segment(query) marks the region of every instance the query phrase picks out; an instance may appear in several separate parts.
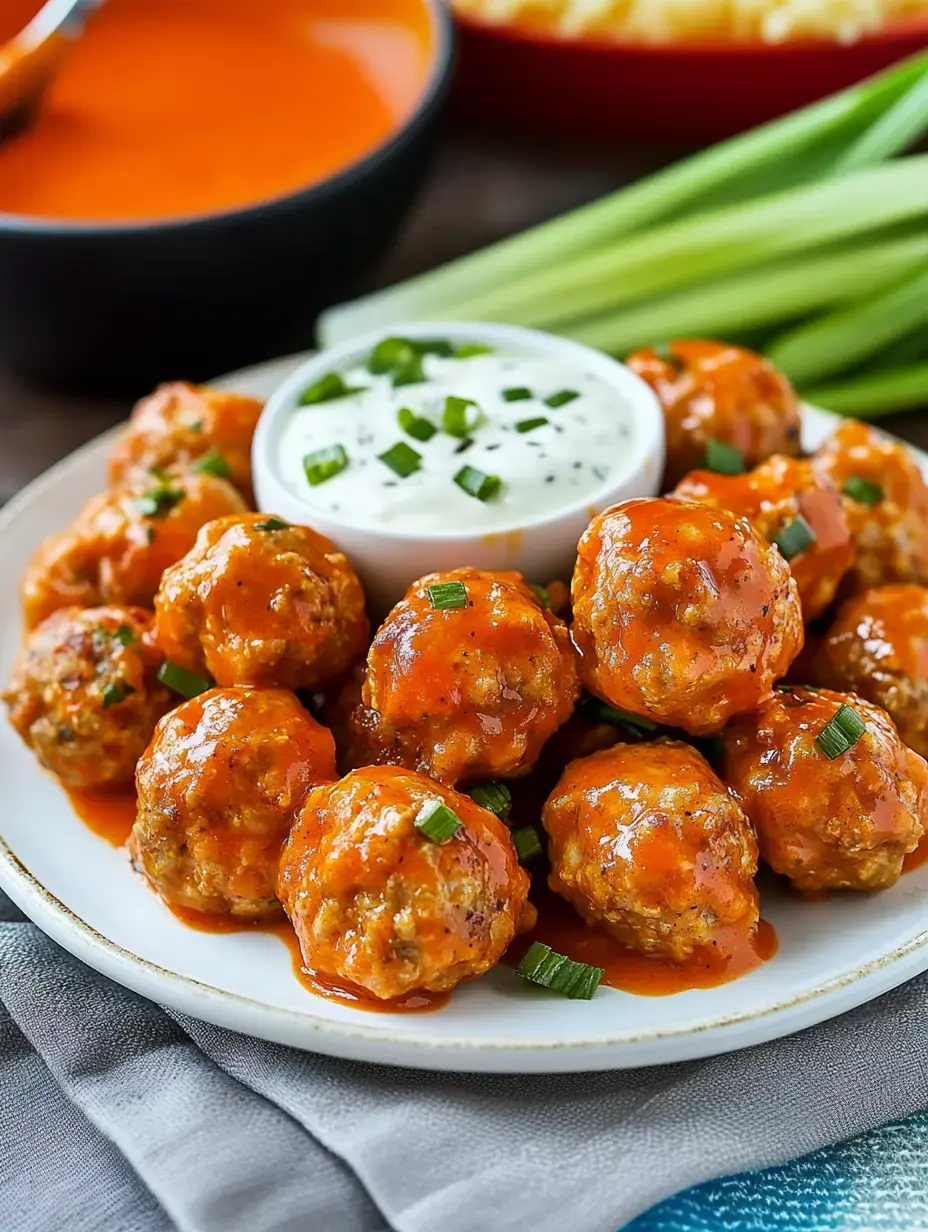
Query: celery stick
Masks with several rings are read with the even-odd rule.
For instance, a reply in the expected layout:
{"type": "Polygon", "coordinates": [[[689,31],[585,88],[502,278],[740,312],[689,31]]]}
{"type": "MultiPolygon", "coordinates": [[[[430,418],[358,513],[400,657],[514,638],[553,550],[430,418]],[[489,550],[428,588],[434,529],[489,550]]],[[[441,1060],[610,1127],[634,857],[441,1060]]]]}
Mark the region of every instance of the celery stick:
{"type": "Polygon", "coordinates": [[[739,337],[748,331],[788,322],[806,314],[881,291],[918,266],[928,264],[928,233],[903,238],[881,239],[863,244],[830,248],[820,255],[806,256],[758,268],[752,267],[727,278],[715,280],[605,316],[568,325],[560,331],[569,338],[620,356],[639,346],[689,336],[739,337]]]}
{"type": "Polygon", "coordinates": [[[863,132],[928,71],[928,51],[915,56],[866,81],[794,113],[704,150],[609,196],[399,285],[324,312],[318,325],[321,344],[331,345],[370,329],[418,319],[444,318],[457,301],[479,297],[514,280],[594,250],[600,245],[690,210],[709,195],[743,196],[757,176],[766,182],[772,166],[781,166],[787,184],[809,150],[843,136],[848,140],[863,132]]]}
{"type": "Polygon", "coordinates": [[[917,274],[879,294],[802,325],[773,341],[766,349],[769,358],[797,384],[818,383],[864,361],[895,341],[911,333],[928,329],[928,265],[924,264],[917,274]]]}
{"type": "Polygon", "coordinates": [[[666,224],[517,282],[503,285],[479,300],[460,302],[441,314],[444,319],[494,320],[554,329],[647,297],[674,290],[733,270],[928,214],[928,155],[918,155],[842,177],[666,224]]]}
{"type": "Polygon", "coordinates": [[[928,127],[928,73],[911,86],[905,94],[873,123],[855,142],[848,146],[834,164],[833,174],[842,174],[889,158],[904,150],[922,137],[928,127]]]}
{"type": "Polygon", "coordinates": [[[802,390],[802,397],[808,402],[842,414],[864,419],[874,418],[908,409],[928,406],[928,363],[877,373],[830,385],[815,386],[802,390]]]}

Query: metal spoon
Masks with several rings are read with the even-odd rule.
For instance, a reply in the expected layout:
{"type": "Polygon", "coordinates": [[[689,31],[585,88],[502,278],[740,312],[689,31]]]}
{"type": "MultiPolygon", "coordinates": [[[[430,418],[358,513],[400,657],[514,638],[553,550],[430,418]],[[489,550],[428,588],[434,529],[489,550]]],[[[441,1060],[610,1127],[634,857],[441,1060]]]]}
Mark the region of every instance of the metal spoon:
{"type": "Polygon", "coordinates": [[[87,18],[104,0],[49,0],[20,33],[0,48],[0,140],[7,138],[28,123],[44,91],[57,73],[68,51],[83,32],[87,18]]]}

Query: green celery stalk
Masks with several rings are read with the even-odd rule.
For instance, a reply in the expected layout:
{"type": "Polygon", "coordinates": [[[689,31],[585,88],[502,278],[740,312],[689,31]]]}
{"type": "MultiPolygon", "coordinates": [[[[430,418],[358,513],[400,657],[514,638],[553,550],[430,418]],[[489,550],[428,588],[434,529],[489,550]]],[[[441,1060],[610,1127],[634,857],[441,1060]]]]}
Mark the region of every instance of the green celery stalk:
{"type": "Polygon", "coordinates": [[[833,174],[841,174],[873,164],[893,156],[918,140],[928,127],[928,73],[919,79],[853,143],[845,149],[834,165],[833,174]]]}
{"type": "Polygon", "coordinates": [[[835,247],[813,257],[808,255],[715,280],[605,316],[568,325],[561,331],[569,338],[620,356],[640,346],[691,336],[739,337],[748,331],[770,327],[837,304],[878,293],[914,269],[928,264],[928,233],[902,238],[878,239],[868,243],[835,247]]]}
{"type": "Polygon", "coordinates": [[[903,410],[928,406],[928,363],[903,368],[878,372],[839,383],[811,387],[801,391],[805,401],[842,414],[864,419],[876,418],[903,410]]]}
{"type": "Polygon", "coordinates": [[[928,329],[928,265],[923,264],[921,270],[915,275],[881,293],[802,325],[772,341],[766,348],[767,356],[798,385],[817,383],[859,364],[908,334],[928,329]]]}
{"type": "Polygon", "coordinates": [[[394,326],[403,321],[445,318],[456,303],[492,294],[495,289],[550,267],[558,267],[605,244],[691,210],[710,199],[738,199],[751,194],[758,180],[766,186],[773,167],[781,170],[779,185],[794,183],[793,176],[826,174],[836,155],[836,144],[863,134],[928,72],[928,52],[921,53],[847,90],[698,153],[595,202],[398,285],[323,313],[318,330],[321,345],[332,345],[371,329],[394,326]],[[830,152],[821,164],[807,161],[808,153],[825,146],[830,152]]]}

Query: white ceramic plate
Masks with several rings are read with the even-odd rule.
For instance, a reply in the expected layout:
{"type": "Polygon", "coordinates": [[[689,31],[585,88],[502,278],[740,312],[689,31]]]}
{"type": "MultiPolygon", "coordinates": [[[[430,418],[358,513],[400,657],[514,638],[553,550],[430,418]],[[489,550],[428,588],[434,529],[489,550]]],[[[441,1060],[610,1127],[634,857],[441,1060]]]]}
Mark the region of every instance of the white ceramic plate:
{"type": "MultiPolygon", "coordinates": [[[[254,934],[211,935],[184,928],[130,869],[126,858],[76,820],[60,787],[42,772],[7,723],[0,721],[0,775],[5,795],[0,826],[0,885],[37,924],[65,948],[106,975],[161,1004],[245,1033],[332,1055],[432,1069],[539,1072],[595,1070],[680,1061],[760,1043],[842,1013],[928,968],[928,865],[906,876],[889,892],[812,903],[766,895],[762,912],[776,927],[781,947],[774,959],[742,979],[715,989],[646,999],[603,987],[592,1002],[569,1002],[527,986],[505,967],[458,991],[442,1011],[420,1015],[370,1014],[314,997],[295,980],[286,946],[271,935],[254,934]]],[[[108,438],[100,438],[61,463],[24,491],[0,516],[0,573],[7,580],[0,598],[0,679],[7,677],[21,635],[15,580],[40,539],[68,522],[85,498],[103,487],[108,438]]],[[[244,391],[266,396],[299,359],[254,369],[227,382],[244,391]]],[[[807,412],[806,444],[816,445],[829,432],[833,419],[820,411],[807,412]]]]}

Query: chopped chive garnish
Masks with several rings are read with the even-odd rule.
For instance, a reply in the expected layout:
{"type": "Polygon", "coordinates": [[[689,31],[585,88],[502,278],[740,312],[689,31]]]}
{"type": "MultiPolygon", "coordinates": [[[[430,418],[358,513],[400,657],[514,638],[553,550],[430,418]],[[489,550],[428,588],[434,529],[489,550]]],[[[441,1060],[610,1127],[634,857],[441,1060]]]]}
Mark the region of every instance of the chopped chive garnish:
{"type": "Polygon", "coordinates": [[[544,607],[549,609],[553,608],[549,593],[545,587],[535,584],[530,584],[530,587],[544,607]]]}
{"type": "Polygon", "coordinates": [[[465,437],[456,447],[454,450],[455,455],[465,453],[474,443],[474,439],[470,437],[465,437]]]}
{"type": "Polygon", "coordinates": [[[486,502],[498,495],[502,487],[502,481],[499,476],[487,474],[473,467],[465,466],[454,477],[454,483],[469,495],[481,501],[486,502]]]}
{"type": "Polygon", "coordinates": [[[189,425],[189,431],[195,434],[202,434],[203,430],[203,425],[202,421],[195,421],[189,425]]]}
{"type": "Polygon", "coordinates": [[[132,645],[139,640],[138,636],[132,628],[126,624],[122,624],[113,632],[113,637],[125,647],[132,645]]]}
{"type": "Polygon", "coordinates": [[[795,558],[816,542],[816,537],[808,522],[799,514],[787,527],[774,537],[773,542],[779,549],[784,558],[789,561],[795,558]]]}
{"type": "Polygon", "coordinates": [[[434,798],[423,803],[416,817],[415,826],[423,836],[438,844],[443,844],[453,837],[461,827],[461,821],[455,812],[440,799],[434,798]]]}
{"type": "Polygon", "coordinates": [[[148,526],[146,532],[146,536],[147,542],[150,546],[155,542],[156,536],[156,532],[154,526],[148,526]]]}
{"type": "Polygon", "coordinates": [[[276,531],[290,529],[290,524],[284,520],[276,516],[272,516],[265,520],[254,524],[254,528],[261,531],[276,531]]]}
{"type": "Polygon", "coordinates": [[[349,458],[345,449],[340,443],[314,451],[303,457],[303,470],[309,484],[313,487],[318,486],[335,476],[343,472],[349,465],[349,458]]]}
{"type": "Polygon", "coordinates": [[[367,386],[348,386],[341,374],[333,372],[325,375],[304,391],[299,400],[300,405],[314,405],[342,399],[366,391],[367,386]]]}
{"type": "Polygon", "coordinates": [[[468,594],[465,584],[458,580],[454,580],[449,582],[432,584],[426,588],[432,608],[436,610],[449,610],[466,608],[468,604],[468,594]]]}
{"type": "Polygon", "coordinates": [[[565,389],[550,395],[544,399],[545,404],[550,407],[556,409],[561,407],[576,399],[580,396],[577,390],[565,389]]]}
{"type": "Polygon", "coordinates": [[[815,744],[829,760],[834,760],[850,749],[866,731],[865,725],[856,712],[845,703],[815,738],[815,744]]]}
{"type": "Polygon", "coordinates": [[[729,476],[743,474],[745,470],[744,458],[740,450],[729,444],[721,441],[713,437],[709,437],[706,442],[705,457],[705,467],[713,472],[729,476]]]}
{"type": "Polygon", "coordinates": [[[570,999],[591,999],[600,981],[605,973],[603,969],[569,959],[540,942],[533,942],[515,969],[516,974],[529,981],[545,987],[570,999]]]}
{"type": "Polygon", "coordinates": [[[515,387],[502,390],[502,397],[506,403],[527,400],[531,400],[534,396],[532,390],[526,387],[515,387]]]}
{"type": "Polygon", "coordinates": [[[468,794],[478,805],[491,812],[504,821],[508,819],[511,811],[512,803],[511,791],[506,784],[498,782],[492,782],[476,785],[469,790],[468,794]]]}
{"type": "Polygon", "coordinates": [[[517,433],[524,434],[530,432],[542,426],[547,425],[550,421],[545,417],[535,417],[516,422],[515,426],[517,433]]]}
{"type": "Polygon", "coordinates": [[[453,358],[463,359],[475,357],[487,354],[492,354],[494,349],[492,347],[482,344],[471,343],[458,345],[453,352],[453,358]]]}
{"type": "Polygon", "coordinates": [[[123,701],[131,694],[136,691],[133,687],[123,682],[116,684],[108,684],[104,686],[102,693],[102,709],[106,710],[115,705],[123,701]]]}
{"type": "Polygon", "coordinates": [[[196,472],[211,475],[218,478],[229,478],[231,473],[228,463],[219,453],[213,452],[205,455],[197,462],[194,468],[196,472]]]}
{"type": "Polygon", "coordinates": [[[199,695],[213,687],[213,682],[194,673],[166,659],[159,669],[157,675],[158,680],[171,690],[189,700],[199,695]]]}
{"type": "Polygon", "coordinates": [[[682,373],[685,369],[685,365],[679,355],[674,352],[668,344],[664,343],[659,343],[653,348],[656,355],[665,363],[672,367],[677,374],[682,373]]]}
{"type": "Polygon", "coordinates": [[[642,733],[653,733],[657,731],[659,726],[656,722],[611,706],[594,698],[590,698],[584,706],[584,712],[592,721],[609,724],[624,729],[642,733]]]}
{"type": "Polygon", "coordinates": [[[421,455],[405,442],[399,441],[377,458],[401,478],[407,478],[421,469],[421,455]]]}
{"type": "Polygon", "coordinates": [[[416,346],[408,339],[396,337],[391,337],[383,340],[374,348],[369,357],[366,365],[369,372],[375,375],[382,375],[392,372],[409,365],[417,359],[418,353],[416,346]]]}
{"type": "Polygon", "coordinates": [[[851,476],[846,480],[841,489],[842,493],[860,504],[867,506],[872,506],[884,500],[884,492],[880,486],[859,476],[851,476]]]}
{"type": "Polygon", "coordinates": [[[459,439],[467,439],[473,431],[485,421],[485,417],[478,404],[472,400],[450,395],[446,399],[442,419],[442,428],[445,433],[459,439]]]}
{"type": "Polygon", "coordinates": [[[422,355],[414,351],[411,358],[406,362],[394,367],[392,384],[394,388],[402,387],[426,382],[427,378],[424,368],[422,355]]]}
{"type": "Polygon", "coordinates": [[[409,408],[402,408],[398,411],[397,418],[399,425],[408,435],[421,442],[427,442],[438,433],[438,429],[430,420],[416,415],[414,411],[409,408]]]}
{"type": "Polygon", "coordinates": [[[134,500],[133,504],[143,517],[159,518],[165,516],[178,504],[184,499],[185,493],[182,489],[172,488],[166,485],[162,485],[134,500]]]}
{"type": "Polygon", "coordinates": [[[511,838],[519,859],[523,864],[544,854],[544,849],[538,829],[534,826],[527,826],[516,829],[511,832],[511,838]]]}

